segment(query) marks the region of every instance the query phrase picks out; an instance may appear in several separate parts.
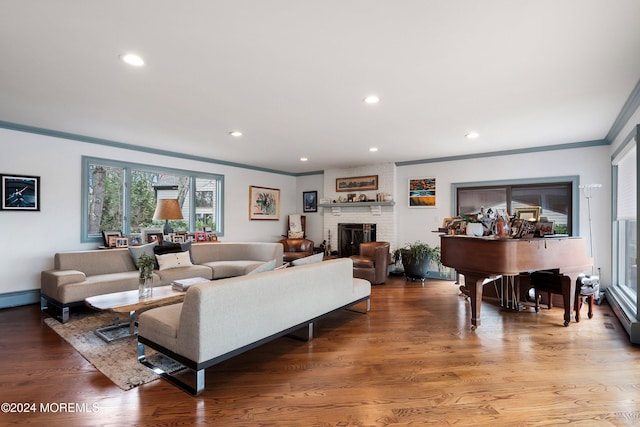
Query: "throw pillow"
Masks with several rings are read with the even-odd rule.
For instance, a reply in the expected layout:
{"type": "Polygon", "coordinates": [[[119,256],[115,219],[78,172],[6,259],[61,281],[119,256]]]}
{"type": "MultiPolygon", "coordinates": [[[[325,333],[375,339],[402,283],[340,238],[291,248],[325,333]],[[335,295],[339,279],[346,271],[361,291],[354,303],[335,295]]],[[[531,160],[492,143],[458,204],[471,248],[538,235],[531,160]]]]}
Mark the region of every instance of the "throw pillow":
{"type": "Polygon", "coordinates": [[[301,258],[291,261],[291,266],[296,266],[314,263],[318,262],[322,262],[324,254],[323,253],[319,253],[307,257],[301,258]]]}
{"type": "Polygon", "coordinates": [[[191,266],[193,265],[190,260],[188,252],[177,252],[161,255],[155,255],[159,266],[159,270],[165,270],[174,268],[191,266]]]}
{"type": "Polygon", "coordinates": [[[274,259],[272,260],[264,263],[254,269],[248,273],[247,272],[248,275],[263,272],[274,270],[276,264],[276,260],[274,259]]]}
{"type": "Polygon", "coordinates": [[[129,253],[133,260],[134,264],[138,267],[138,261],[139,257],[143,254],[147,254],[149,257],[154,258],[155,252],[154,254],[154,249],[158,244],[157,242],[153,242],[148,244],[137,246],[129,246],[129,253]]]}

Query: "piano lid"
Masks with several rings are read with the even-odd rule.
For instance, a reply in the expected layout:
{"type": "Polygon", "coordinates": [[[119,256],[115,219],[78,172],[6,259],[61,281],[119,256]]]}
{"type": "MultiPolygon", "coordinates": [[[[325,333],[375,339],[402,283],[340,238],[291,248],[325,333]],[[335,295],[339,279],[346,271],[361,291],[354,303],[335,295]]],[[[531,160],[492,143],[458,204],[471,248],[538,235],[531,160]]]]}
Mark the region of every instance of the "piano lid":
{"type": "Polygon", "coordinates": [[[559,269],[563,271],[585,271],[591,268],[593,260],[587,256],[585,239],[578,237],[569,237],[522,239],[500,239],[493,237],[480,237],[441,235],[441,256],[442,264],[460,272],[467,271],[493,275],[497,274],[516,275],[522,272],[552,269],[559,269]]]}

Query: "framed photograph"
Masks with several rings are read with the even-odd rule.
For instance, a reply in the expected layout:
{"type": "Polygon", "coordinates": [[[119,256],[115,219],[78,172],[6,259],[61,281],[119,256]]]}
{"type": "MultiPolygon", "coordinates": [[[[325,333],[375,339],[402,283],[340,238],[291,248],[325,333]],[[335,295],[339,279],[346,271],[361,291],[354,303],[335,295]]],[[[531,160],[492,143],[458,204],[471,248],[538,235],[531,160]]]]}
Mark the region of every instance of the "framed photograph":
{"type": "Polygon", "coordinates": [[[253,186],[250,186],[249,201],[249,220],[280,220],[280,189],[253,186]]]}
{"type": "Polygon", "coordinates": [[[163,237],[159,240],[158,239],[157,235],[159,234],[163,236],[163,230],[162,228],[154,227],[150,227],[146,228],[142,228],[141,231],[141,239],[143,244],[145,244],[150,243],[154,241],[158,241],[158,243],[162,243],[163,237]],[[151,240],[149,236],[154,235],[154,240],[151,240]]]}
{"type": "Polygon", "coordinates": [[[146,243],[158,242],[159,245],[161,245],[163,241],[164,237],[164,235],[161,231],[160,233],[147,233],[146,235],[147,239],[146,243]]]}
{"type": "Polygon", "coordinates": [[[115,237],[115,247],[120,248],[124,247],[128,247],[128,238],[124,237],[115,237]]]}
{"type": "Polygon", "coordinates": [[[378,190],[378,175],[372,175],[368,176],[351,177],[343,178],[336,178],[336,191],[339,192],[362,191],[373,190],[378,190]]]}
{"type": "Polygon", "coordinates": [[[142,237],[141,233],[131,233],[128,237],[130,246],[134,246],[141,245],[142,243],[142,237]]]}
{"type": "Polygon", "coordinates": [[[186,235],[182,234],[176,234],[173,239],[173,242],[176,243],[185,243],[186,237],[186,235]]]}
{"type": "Polygon", "coordinates": [[[2,203],[1,202],[0,209],[4,210],[27,211],[40,211],[40,177],[33,176],[11,175],[0,175],[0,176],[0,183],[2,203]]]}
{"type": "Polygon", "coordinates": [[[303,193],[303,212],[317,212],[317,191],[308,191],[303,193]]]}
{"type": "Polygon", "coordinates": [[[429,178],[413,178],[408,180],[408,207],[413,208],[436,208],[436,178],[431,177],[429,178]]]}
{"type": "Polygon", "coordinates": [[[196,232],[195,233],[195,241],[198,242],[203,242],[208,241],[207,233],[206,233],[202,231],[198,231],[196,232]]]}
{"type": "Polygon", "coordinates": [[[541,237],[548,235],[552,235],[555,233],[554,232],[553,228],[554,224],[552,221],[538,221],[536,224],[536,232],[535,234],[541,237]]]}
{"type": "Polygon", "coordinates": [[[115,240],[111,238],[113,238],[122,236],[122,232],[119,230],[111,230],[107,231],[103,231],[102,233],[103,237],[103,245],[106,247],[111,247],[115,246],[115,240]]]}
{"type": "Polygon", "coordinates": [[[192,242],[192,243],[196,241],[196,236],[194,232],[190,232],[186,234],[186,242],[192,242]]]}
{"type": "Polygon", "coordinates": [[[538,221],[540,216],[541,210],[541,206],[531,206],[529,207],[515,208],[515,217],[521,219],[529,221],[538,221]]]}

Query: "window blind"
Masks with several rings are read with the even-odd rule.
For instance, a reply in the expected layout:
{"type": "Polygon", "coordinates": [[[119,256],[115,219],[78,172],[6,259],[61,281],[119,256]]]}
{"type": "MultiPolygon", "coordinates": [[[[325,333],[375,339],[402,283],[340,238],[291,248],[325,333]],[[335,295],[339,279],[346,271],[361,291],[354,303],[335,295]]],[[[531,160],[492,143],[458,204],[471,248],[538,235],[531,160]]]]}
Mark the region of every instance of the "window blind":
{"type": "Polygon", "coordinates": [[[617,180],[617,213],[616,220],[621,221],[636,220],[637,216],[637,162],[636,145],[634,143],[632,148],[628,150],[617,159],[614,163],[618,167],[617,180]]]}

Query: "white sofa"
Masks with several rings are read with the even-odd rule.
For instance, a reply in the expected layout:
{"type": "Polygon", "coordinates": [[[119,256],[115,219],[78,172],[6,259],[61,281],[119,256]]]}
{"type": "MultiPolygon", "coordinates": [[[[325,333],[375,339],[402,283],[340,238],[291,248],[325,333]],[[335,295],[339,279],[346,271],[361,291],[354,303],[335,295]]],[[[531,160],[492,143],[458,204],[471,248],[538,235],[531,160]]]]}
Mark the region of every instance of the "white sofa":
{"type": "MultiPolygon", "coordinates": [[[[56,253],[54,257],[54,268],[41,272],[41,309],[57,317],[64,323],[69,319],[69,308],[75,305],[84,305],[84,300],[88,297],[110,293],[138,289],[139,274],[129,250],[125,249],[107,249],[103,250],[74,251],[56,253]]],[[[275,259],[278,266],[282,264],[283,254],[283,246],[278,243],[246,242],[222,242],[218,243],[198,243],[191,245],[190,251],[193,265],[162,270],[155,269],[153,273],[153,287],[171,284],[175,280],[196,277],[211,279],[245,274],[265,262],[275,259]]]]}
{"type": "Polygon", "coordinates": [[[204,388],[204,374],[206,368],[273,339],[296,331],[303,332],[305,340],[313,336],[313,321],[330,313],[360,303],[366,303],[366,313],[369,309],[371,284],[363,279],[353,278],[353,265],[350,259],[344,258],[198,284],[188,289],[183,303],[151,309],[140,314],[138,326],[139,358],[140,362],[159,372],[159,368],[147,361],[143,352],[146,345],[168,356],[195,372],[195,388],[166,373],[160,374],[167,380],[193,394],[199,394],[204,388]]]}

